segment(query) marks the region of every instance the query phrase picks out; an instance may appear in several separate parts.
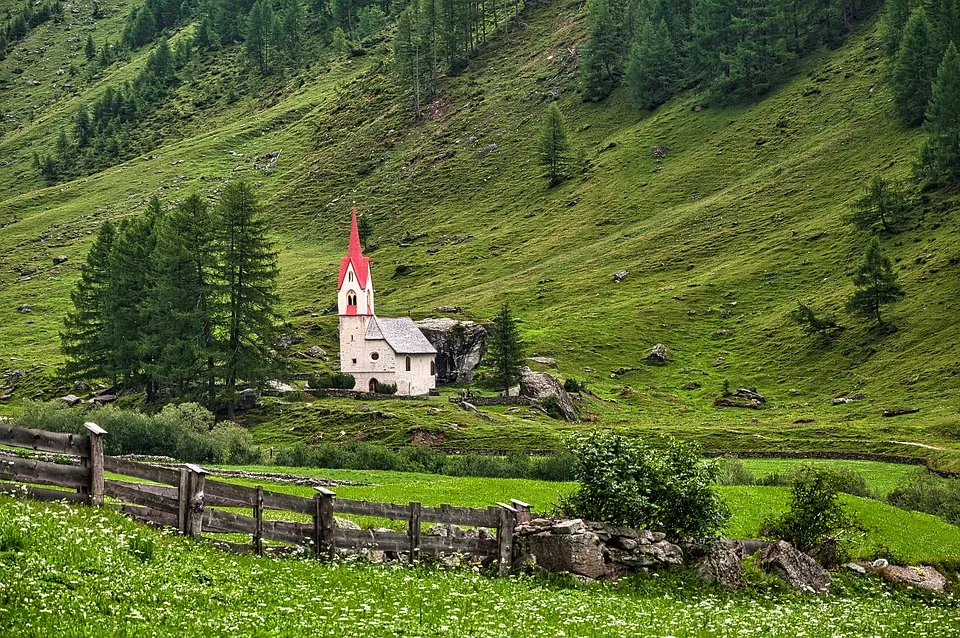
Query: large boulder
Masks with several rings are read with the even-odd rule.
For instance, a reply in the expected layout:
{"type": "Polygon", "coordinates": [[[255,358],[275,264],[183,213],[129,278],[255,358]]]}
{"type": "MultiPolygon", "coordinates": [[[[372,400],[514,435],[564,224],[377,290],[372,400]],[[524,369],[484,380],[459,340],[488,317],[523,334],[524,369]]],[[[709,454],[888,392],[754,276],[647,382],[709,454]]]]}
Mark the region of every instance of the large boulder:
{"type": "Polygon", "coordinates": [[[947,586],[947,579],[934,568],[929,566],[887,566],[877,570],[888,580],[899,583],[904,585],[941,593],[945,593],[947,586]]]}
{"type": "Polygon", "coordinates": [[[781,540],[766,547],[760,551],[757,557],[757,565],[762,569],[783,579],[793,588],[803,592],[822,594],[829,592],[831,583],[829,575],[814,559],[801,552],[785,541],[781,540]]]}
{"type": "Polygon", "coordinates": [[[743,547],[741,543],[718,544],[703,560],[696,569],[696,575],[707,582],[720,584],[730,590],[736,590],[745,586],[742,563],[743,547]]]}
{"type": "Polygon", "coordinates": [[[549,532],[518,537],[518,550],[522,557],[535,557],[535,564],[540,568],[553,573],[567,572],[593,579],[606,575],[606,567],[603,554],[603,546],[596,534],[581,529],[579,533],[549,532]]]}
{"type": "Polygon", "coordinates": [[[451,318],[429,318],[416,322],[417,326],[437,351],[436,360],[437,383],[470,383],[474,377],[474,370],[482,358],[485,351],[488,330],[483,326],[471,321],[461,321],[451,318]]]}
{"type": "Polygon", "coordinates": [[[564,419],[570,422],[579,422],[579,416],[574,406],[571,398],[557,379],[548,373],[542,372],[533,372],[526,369],[522,374],[520,386],[520,395],[540,401],[550,396],[556,397],[557,403],[564,419]]]}

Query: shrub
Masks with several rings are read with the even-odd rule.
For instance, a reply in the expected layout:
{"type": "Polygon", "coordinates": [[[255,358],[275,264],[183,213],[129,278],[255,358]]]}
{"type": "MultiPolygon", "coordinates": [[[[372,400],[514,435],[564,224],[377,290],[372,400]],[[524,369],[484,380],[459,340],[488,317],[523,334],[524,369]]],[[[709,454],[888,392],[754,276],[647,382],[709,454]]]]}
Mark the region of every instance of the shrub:
{"type": "Polygon", "coordinates": [[[378,394],[382,394],[391,395],[396,394],[397,390],[396,384],[381,383],[375,380],[374,387],[374,392],[378,394]]]}
{"type": "Polygon", "coordinates": [[[840,492],[837,473],[820,468],[805,466],[798,471],[792,481],[792,492],[788,511],[778,518],[765,524],[767,535],[787,541],[801,551],[808,552],[820,548],[829,538],[841,543],[851,540],[852,535],[864,529],[856,517],[848,513],[838,499],[840,492]]]}
{"type": "Polygon", "coordinates": [[[551,418],[558,419],[563,419],[563,413],[560,406],[559,401],[556,395],[550,394],[542,399],[540,402],[541,407],[551,418]]]}
{"type": "Polygon", "coordinates": [[[575,393],[580,392],[586,389],[585,383],[581,381],[574,378],[568,378],[564,380],[564,389],[569,393],[575,393]]]}
{"type": "Polygon", "coordinates": [[[569,497],[562,498],[558,508],[562,514],[601,522],[663,531],[672,539],[691,538],[705,540],[716,535],[730,516],[719,495],[710,487],[717,475],[716,464],[702,459],[698,447],[665,437],[657,448],[641,440],[601,431],[594,431],[588,434],[575,436],[571,441],[571,450],[576,459],[575,474],[579,485],[569,497]]]}
{"type": "Polygon", "coordinates": [[[355,387],[356,381],[352,375],[337,372],[330,374],[311,377],[308,382],[309,388],[318,389],[344,389],[351,390],[355,387]]]}
{"type": "Polygon", "coordinates": [[[728,486],[746,486],[755,485],[757,482],[755,475],[748,469],[743,464],[740,460],[734,457],[722,457],[717,462],[718,471],[717,478],[717,484],[728,486]]]}
{"type": "MultiPolygon", "coordinates": [[[[871,490],[863,475],[850,468],[842,467],[823,467],[816,470],[828,477],[832,484],[838,491],[860,497],[877,499],[877,494],[871,490]]],[[[792,486],[798,475],[812,468],[808,466],[801,466],[785,472],[774,472],[757,479],[755,484],[765,486],[792,486]]]]}
{"type": "Polygon", "coordinates": [[[919,511],[937,516],[955,525],[960,525],[960,479],[944,479],[924,470],[920,470],[915,474],[907,478],[888,495],[888,501],[895,506],[903,509],[919,511]]]}

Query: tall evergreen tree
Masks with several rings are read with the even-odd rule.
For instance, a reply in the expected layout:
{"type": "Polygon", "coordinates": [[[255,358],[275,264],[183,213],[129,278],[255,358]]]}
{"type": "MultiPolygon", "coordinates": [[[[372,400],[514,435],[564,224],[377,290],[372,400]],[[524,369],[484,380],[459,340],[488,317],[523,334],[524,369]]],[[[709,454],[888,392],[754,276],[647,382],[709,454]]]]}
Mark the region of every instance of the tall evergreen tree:
{"type": "Polygon", "coordinates": [[[613,91],[619,83],[622,72],[622,57],[627,43],[624,38],[623,23],[617,19],[624,18],[618,4],[619,0],[588,0],[588,27],[587,38],[582,48],[580,73],[585,95],[589,100],[598,101],[603,99],[613,91]]]}
{"type": "Polygon", "coordinates": [[[72,379],[111,379],[116,382],[111,346],[114,340],[110,334],[112,328],[106,311],[110,293],[110,256],[116,232],[114,225],[107,220],[102,225],[82,267],[80,279],[71,294],[73,308],[65,317],[63,330],[60,334],[62,351],[67,359],[63,372],[66,377],[72,379]]]}
{"type": "Polygon", "coordinates": [[[85,46],[85,56],[88,61],[93,60],[96,56],[96,49],[92,34],[88,34],[85,46]]]}
{"type": "Polygon", "coordinates": [[[227,305],[226,331],[224,336],[223,371],[228,418],[234,419],[238,381],[257,383],[266,379],[273,366],[268,350],[275,336],[277,316],[276,309],[277,298],[274,288],[277,275],[276,252],[268,236],[268,225],[251,187],[238,181],[226,187],[219,203],[222,279],[226,289],[227,305]]]}
{"type": "Polygon", "coordinates": [[[299,66],[302,60],[306,21],[306,9],[302,0],[281,0],[282,49],[287,60],[295,67],[299,66]]]}
{"type": "Polygon", "coordinates": [[[270,66],[271,45],[274,33],[274,22],[275,18],[271,3],[267,0],[257,0],[251,9],[246,21],[245,42],[247,58],[251,63],[256,65],[261,75],[268,73],[270,66]]]}
{"type": "Polygon", "coordinates": [[[909,20],[914,3],[914,0],[887,0],[883,34],[885,46],[889,54],[896,55],[900,47],[906,25],[909,20]]]}
{"type": "Polygon", "coordinates": [[[719,78],[725,78],[729,76],[728,60],[737,43],[733,27],[733,18],[735,14],[737,0],[696,0],[693,6],[691,21],[690,67],[689,74],[691,78],[704,82],[711,82],[719,78]]]}
{"type": "Polygon", "coordinates": [[[503,386],[508,395],[510,387],[520,381],[524,360],[523,344],[518,333],[517,327],[508,304],[504,304],[493,321],[488,349],[488,353],[494,372],[494,377],[499,385],[503,386]]]}
{"type": "Polygon", "coordinates": [[[162,348],[159,356],[157,377],[163,382],[175,388],[177,394],[183,396],[187,391],[191,382],[202,375],[204,381],[201,392],[207,405],[212,411],[215,407],[215,359],[217,355],[215,338],[218,322],[222,322],[222,288],[217,262],[217,235],[216,218],[200,195],[192,194],[163,219],[158,228],[155,263],[157,276],[156,297],[158,305],[162,348]]]}
{"type": "Polygon", "coordinates": [[[919,172],[934,183],[943,184],[955,184],[960,182],[960,55],[955,44],[951,41],[940,65],[932,91],[932,99],[926,113],[924,129],[928,136],[921,151],[919,166],[919,172]]]}
{"type": "Polygon", "coordinates": [[[570,161],[570,144],[567,126],[556,102],[552,102],[547,109],[540,137],[540,163],[547,168],[551,186],[556,185],[564,179],[564,172],[570,161]]]}
{"type": "Polygon", "coordinates": [[[739,13],[732,19],[732,28],[738,35],[738,42],[726,60],[729,66],[729,76],[724,83],[726,90],[736,95],[752,97],[765,93],[781,75],[785,64],[791,58],[787,47],[789,24],[783,0],[743,0],[739,13]]]}
{"type": "Polygon", "coordinates": [[[875,318],[879,327],[883,326],[881,307],[904,298],[905,293],[897,281],[897,276],[889,259],[883,253],[878,239],[874,238],[868,247],[863,261],[852,278],[857,289],[847,304],[847,309],[853,313],[868,318],[875,318]]]}
{"type": "Polygon", "coordinates": [[[655,29],[649,21],[645,21],[632,46],[627,65],[625,80],[630,87],[637,105],[642,109],[651,109],[667,101],[676,91],[682,73],[681,62],[665,21],[661,21],[655,29]]]}
{"type": "Polygon", "coordinates": [[[936,45],[931,35],[931,29],[924,10],[922,6],[913,11],[907,23],[898,53],[893,66],[891,80],[895,104],[898,114],[905,123],[911,126],[921,124],[932,94],[932,85],[935,78],[939,59],[937,55],[936,45]]]}

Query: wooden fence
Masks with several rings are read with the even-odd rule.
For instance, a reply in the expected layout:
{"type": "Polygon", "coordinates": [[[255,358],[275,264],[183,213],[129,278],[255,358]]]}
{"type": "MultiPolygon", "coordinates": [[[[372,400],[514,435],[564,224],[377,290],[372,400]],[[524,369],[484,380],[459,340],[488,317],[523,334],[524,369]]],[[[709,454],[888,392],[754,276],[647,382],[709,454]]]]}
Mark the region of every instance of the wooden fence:
{"type": "Polygon", "coordinates": [[[86,423],[87,435],[45,432],[4,423],[0,425],[0,445],[80,458],[80,465],[57,463],[14,456],[0,456],[0,493],[26,495],[39,500],[64,500],[102,505],[106,496],[118,502],[109,504],[125,514],[146,522],[173,527],[198,539],[204,532],[250,534],[251,545],[229,544],[233,549],[247,549],[262,555],[265,540],[309,546],[317,557],[334,557],[337,548],[362,549],[407,553],[411,564],[422,554],[467,553],[497,559],[501,575],[511,568],[514,526],[530,519],[530,505],[519,501],[478,509],[450,506],[426,507],[415,501],[405,505],[342,499],[326,488],[316,487],[312,498],[227,483],[208,478],[209,472],[193,463],[170,468],[103,455],[103,438],[107,433],[94,423],[86,423]],[[357,515],[407,521],[407,532],[344,529],[334,526],[334,514],[357,515]],[[421,535],[423,523],[447,524],[496,530],[496,538],[421,535]],[[311,517],[311,523],[264,519],[264,510],[282,510],[311,517]],[[104,479],[104,472],[150,481],[145,483],[104,479]],[[250,516],[216,508],[240,508],[252,510],[250,516]],[[76,492],[48,489],[42,485],[72,489],[76,492]]]}

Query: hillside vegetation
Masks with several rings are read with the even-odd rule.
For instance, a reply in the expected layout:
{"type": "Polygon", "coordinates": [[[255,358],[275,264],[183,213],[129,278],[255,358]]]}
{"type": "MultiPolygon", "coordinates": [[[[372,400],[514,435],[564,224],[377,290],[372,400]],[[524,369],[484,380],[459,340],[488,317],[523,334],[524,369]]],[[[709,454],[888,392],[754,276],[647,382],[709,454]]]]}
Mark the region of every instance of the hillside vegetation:
{"type": "MultiPolygon", "coordinates": [[[[296,74],[259,76],[246,69],[240,45],[228,45],[203,57],[138,130],[148,152],[89,176],[48,185],[32,163],[32,152],[49,153],[76,110],[143,69],[152,47],[143,47],[102,69],[87,74],[83,43],[119,39],[132,2],[100,1],[100,18],[92,19],[92,3],[81,0],[64,9],[63,19],[39,24],[0,61],[0,354],[4,369],[27,372],[0,410],[16,415],[24,398],[65,394],[71,385],[58,379],[59,331],[80,266],[100,222],[138,214],[154,194],[168,207],[193,191],[214,199],[229,180],[249,180],[270,212],[280,248],[280,294],[290,330],[336,353],[336,316],[321,313],[335,301],[336,264],[344,249],[351,201],[374,223],[372,258],[379,314],[433,316],[440,305],[460,305],[464,317],[484,321],[509,300],[530,353],[556,358],[560,376],[582,378],[593,393],[581,406],[586,417],[604,425],[671,432],[721,450],[866,452],[925,457],[942,467],[960,467],[958,281],[960,249],[953,197],[937,190],[924,195],[909,231],[880,237],[907,295],[884,314],[899,329],[881,334],[842,310],[853,289],[851,277],[871,237],[848,222],[851,202],[872,177],[908,178],[923,135],[895,118],[879,20],[866,21],[837,50],[818,49],[762,99],[721,104],[707,93],[683,92],[653,112],[638,111],[624,88],[599,103],[584,102],[578,88],[578,56],[587,25],[581,2],[529,4],[510,33],[498,32],[460,74],[440,79],[441,96],[415,122],[392,74],[389,34],[365,40],[362,55],[343,57],[313,41],[308,65],[296,74]],[[550,189],[535,156],[542,113],[556,97],[582,161],[575,176],[550,189]],[[846,329],[833,341],[807,335],[788,318],[799,301],[837,316],[846,329]],[[725,381],[732,387],[754,387],[769,399],[759,411],[713,407],[725,381]],[[665,343],[672,361],[662,368],[643,364],[654,343],[665,343]],[[255,170],[254,159],[282,150],[276,171],[255,170]],[[917,406],[921,412],[886,420],[881,410],[917,406]],[[833,407],[832,398],[856,391],[867,398],[833,407]],[[617,270],[629,272],[623,282],[612,283],[617,270]]],[[[493,424],[446,406],[441,414],[419,405],[388,405],[391,418],[377,422],[347,399],[267,406],[244,417],[259,442],[286,444],[324,433],[405,443],[424,430],[462,447],[554,447],[561,432],[550,419],[492,411],[493,424]]]]}

